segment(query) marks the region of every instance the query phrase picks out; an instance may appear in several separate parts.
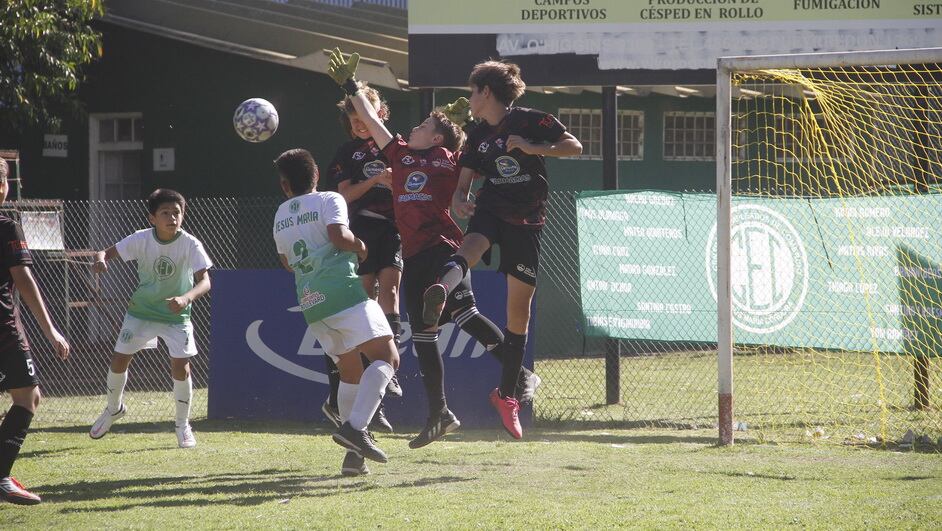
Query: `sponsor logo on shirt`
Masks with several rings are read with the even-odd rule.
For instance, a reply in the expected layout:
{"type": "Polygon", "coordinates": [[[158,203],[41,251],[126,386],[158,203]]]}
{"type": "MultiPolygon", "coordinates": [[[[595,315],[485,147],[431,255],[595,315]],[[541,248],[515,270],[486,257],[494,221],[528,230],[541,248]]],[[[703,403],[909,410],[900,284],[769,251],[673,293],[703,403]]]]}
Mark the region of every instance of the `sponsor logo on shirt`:
{"type": "Polygon", "coordinates": [[[360,151],[358,151],[353,154],[352,158],[357,161],[361,160],[365,157],[365,153],[360,151]]]}
{"type": "Polygon", "coordinates": [[[486,142],[482,142],[478,147],[478,151],[482,153],[486,153],[490,147],[488,143],[486,142]]]}
{"type": "Polygon", "coordinates": [[[518,174],[520,170],[520,164],[515,158],[506,155],[496,158],[495,163],[498,173],[503,177],[510,177],[518,174]]]}
{"type": "Polygon", "coordinates": [[[164,280],[173,276],[176,270],[173,260],[166,256],[160,256],[154,261],[153,269],[159,280],[164,280]]]}
{"type": "Polygon", "coordinates": [[[547,114],[539,121],[539,125],[545,128],[548,128],[552,126],[555,120],[553,116],[551,114],[547,114]]]}
{"type": "Polygon", "coordinates": [[[409,174],[405,182],[405,191],[412,193],[420,192],[426,184],[428,180],[428,177],[424,172],[416,171],[409,174]]]}
{"type": "Polygon", "coordinates": [[[415,163],[415,159],[410,155],[405,155],[401,160],[402,164],[405,165],[411,165],[415,163]]]}
{"type": "Polygon", "coordinates": [[[534,270],[528,267],[523,264],[517,264],[516,269],[520,272],[532,278],[536,278],[536,274],[534,270]]]}
{"type": "Polygon", "coordinates": [[[495,145],[496,145],[501,149],[503,150],[505,146],[505,140],[502,138],[497,138],[495,141],[495,145]]]}
{"type": "Polygon", "coordinates": [[[312,308],[312,307],[325,301],[326,297],[319,291],[312,291],[306,286],[299,301],[301,311],[306,310],[312,308]]]}
{"type": "Polygon", "coordinates": [[[376,160],[364,164],[363,169],[363,174],[368,178],[372,178],[380,174],[386,170],[386,166],[384,162],[380,160],[376,160]]]}

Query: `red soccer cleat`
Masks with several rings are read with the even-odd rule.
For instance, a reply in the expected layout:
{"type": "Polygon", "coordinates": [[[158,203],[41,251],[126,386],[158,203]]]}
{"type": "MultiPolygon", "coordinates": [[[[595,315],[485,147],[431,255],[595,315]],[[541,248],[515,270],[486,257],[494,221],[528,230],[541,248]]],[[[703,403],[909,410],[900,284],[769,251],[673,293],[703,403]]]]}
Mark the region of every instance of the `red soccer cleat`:
{"type": "Polygon", "coordinates": [[[501,397],[498,389],[496,387],[490,394],[490,401],[500,415],[503,425],[508,433],[515,439],[522,439],[522,428],[519,421],[519,403],[515,397],[501,397]]]}
{"type": "Polygon", "coordinates": [[[40,497],[27,491],[17,480],[11,477],[0,478],[0,493],[5,501],[19,505],[33,505],[41,503],[40,497]]]}

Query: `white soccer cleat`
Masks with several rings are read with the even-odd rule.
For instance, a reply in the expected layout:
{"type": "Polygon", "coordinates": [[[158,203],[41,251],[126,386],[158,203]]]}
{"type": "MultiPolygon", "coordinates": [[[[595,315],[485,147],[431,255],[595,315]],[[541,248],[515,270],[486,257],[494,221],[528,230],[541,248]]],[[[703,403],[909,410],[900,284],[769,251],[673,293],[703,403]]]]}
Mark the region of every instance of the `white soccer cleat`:
{"type": "Polygon", "coordinates": [[[182,448],[192,448],[196,446],[197,442],[191,427],[188,422],[182,427],[175,428],[179,447],[182,448]]]}
{"type": "Polygon", "coordinates": [[[99,439],[109,432],[110,429],[114,422],[125,416],[127,409],[123,403],[119,410],[113,414],[107,406],[106,406],[101,414],[91,428],[89,434],[92,439],[99,439]]]}

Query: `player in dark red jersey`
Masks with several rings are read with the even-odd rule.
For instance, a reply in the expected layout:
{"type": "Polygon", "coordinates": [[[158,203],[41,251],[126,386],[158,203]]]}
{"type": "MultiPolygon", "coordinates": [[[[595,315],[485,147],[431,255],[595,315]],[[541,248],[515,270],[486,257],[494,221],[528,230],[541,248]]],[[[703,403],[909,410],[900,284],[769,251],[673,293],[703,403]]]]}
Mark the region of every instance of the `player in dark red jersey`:
{"type": "MultiPolygon", "coordinates": [[[[460,127],[440,111],[432,112],[426,120],[412,130],[407,141],[390,133],[361,87],[352,80],[358,57],[356,53],[346,62],[336,50],[331,59],[331,75],[349,94],[348,98],[390,164],[395,217],[401,236],[405,260],[403,287],[406,305],[413,331],[412,336],[423,377],[429,403],[429,418],[426,427],[408,444],[412,448],[420,448],[457,429],[461,424],[447,406],[444,390],[444,366],[437,341],[439,326],[452,320],[490,351],[502,342],[500,331],[492,322],[478,312],[474,300],[469,278],[464,278],[445,303],[442,312],[431,321],[423,321],[423,294],[430,285],[436,282],[439,270],[461,244],[463,234],[448,212],[457,182],[455,152],[460,148],[463,137],[460,127]]],[[[526,371],[519,379],[520,393],[532,395],[531,385],[536,376],[526,371]]]]}
{"type": "MultiPolygon", "coordinates": [[[[342,113],[341,123],[352,138],[338,149],[326,172],[324,182],[318,184],[318,191],[337,191],[347,200],[351,221],[350,230],[367,245],[369,252],[367,259],[358,266],[358,274],[367,293],[378,302],[386,315],[397,345],[401,334],[398,297],[402,266],[400,236],[393,220],[392,201],[385,158],[350,102],[345,99],[336,104],[342,113]]],[[[330,395],[321,408],[326,417],[339,427],[340,419],[337,398],[340,380],[339,371],[330,356],[324,356],[329,379],[330,395]]],[[[374,88],[365,88],[367,97],[379,116],[385,121],[389,116],[389,107],[374,88]]],[[[381,404],[370,424],[372,428],[392,432],[393,428],[386,418],[381,404]]],[[[388,384],[387,393],[397,396],[403,395],[395,375],[388,384]]],[[[363,357],[364,367],[370,362],[363,357]]]]}
{"type": "Polygon", "coordinates": [[[460,178],[451,207],[460,218],[471,217],[464,241],[455,255],[440,272],[440,281],[425,292],[425,320],[431,320],[441,312],[449,295],[459,286],[467,273],[493,245],[500,245],[501,254],[499,270],[506,274],[508,283],[507,324],[502,344],[497,349],[503,358],[503,370],[500,387],[492,391],[490,398],[508,432],[515,438],[523,437],[518,417],[520,397],[515,392],[525,350],[532,298],[536,288],[541,230],[545,220],[545,203],[549,192],[544,156],[561,157],[580,155],[582,144],[552,115],[536,110],[512,106],[526,89],[518,66],[512,63],[488,61],[475,66],[469,77],[471,114],[481,122],[472,130],[461,154],[460,178]],[[474,202],[469,200],[470,186],[475,176],[486,179],[474,202]]]}
{"type": "MultiPolygon", "coordinates": [[[[0,392],[5,391],[9,393],[13,403],[0,424],[0,497],[13,504],[31,505],[41,503],[40,497],[29,492],[15,479],[10,476],[12,467],[24,442],[30,424],[40,401],[37,372],[14,300],[13,290],[16,289],[31,311],[47,339],[61,359],[67,359],[71,347],[52,323],[36,283],[30,270],[32,259],[26,241],[18,224],[6,216],[0,216],[0,305],[0,392]]],[[[7,178],[9,170],[6,161],[0,158],[0,204],[5,200],[8,189],[7,178]]]]}

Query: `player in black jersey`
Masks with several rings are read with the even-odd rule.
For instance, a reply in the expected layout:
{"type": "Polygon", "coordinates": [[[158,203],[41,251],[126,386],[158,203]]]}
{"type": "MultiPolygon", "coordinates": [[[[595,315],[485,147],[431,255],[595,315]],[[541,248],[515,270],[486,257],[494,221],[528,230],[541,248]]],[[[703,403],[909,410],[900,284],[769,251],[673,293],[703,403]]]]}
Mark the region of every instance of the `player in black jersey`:
{"type": "MultiPolygon", "coordinates": [[[[4,216],[0,216],[0,307],[0,392],[5,391],[10,394],[13,404],[0,423],[0,497],[13,504],[31,505],[41,503],[40,497],[27,491],[18,481],[10,476],[12,467],[24,442],[30,424],[40,401],[37,372],[14,300],[14,287],[28,306],[47,339],[62,360],[69,356],[70,346],[52,323],[37,285],[31,272],[32,258],[21,229],[16,222],[4,216]]],[[[0,204],[5,200],[8,189],[7,178],[9,170],[6,161],[0,158],[0,204]]]]}
{"type": "Polygon", "coordinates": [[[488,61],[475,66],[469,78],[471,113],[480,122],[470,133],[460,158],[461,173],[452,204],[455,214],[462,218],[471,217],[465,238],[460,248],[440,273],[441,282],[430,287],[425,294],[425,322],[433,322],[442,311],[448,296],[493,244],[500,245],[501,257],[499,270],[507,275],[508,289],[508,318],[503,342],[498,348],[504,360],[500,387],[491,392],[490,400],[501,416],[503,425],[514,438],[523,437],[518,417],[519,399],[515,391],[523,361],[532,301],[537,279],[541,229],[545,221],[545,202],[549,191],[544,156],[563,157],[580,155],[582,144],[552,115],[536,110],[514,107],[513,103],[525,90],[519,67],[512,63],[488,61]],[[469,198],[470,186],[474,177],[483,177],[485,181],[473,203],[469,198]]]}
{"type": "MultiPolygon", "coordinates": [[[[399,287],[403,265],[400,234],[395,226],[387,162],[365,126],[348,100],[344,99],[336,105],[342,111],[341,123],[352,138],[338,149],[326,173],[324,183],[319,183],[317,191],[336,191],[343,195],[348,204],[352,232],[366,243],[369,253],[367,259],[358,266],[358,274],[367,293],[380,304],[393,331],[397,345],[401,334],[401,325],[399,313],[399,287]]],[[[337,407],[337,394],[339,387],[339,372],[329,356],[324,357],[331,387],[329,398],[321,408],[325,416],[339,427],[339,411],[337,407]]],[[[389,115],[389,107],[376,90],[366,87],[365,92],[379,115],[385,120],[389,115]]],[[[384,410],[381,404],[370,424],[372,428],[390,432],[394,429],[385,417],[384,410]]],[[[394,375],[386,392],[395,396],[402,396],[402,391],[394,375]]],[[[369,362],[364,358],[365,366],[369,362]]]]}

